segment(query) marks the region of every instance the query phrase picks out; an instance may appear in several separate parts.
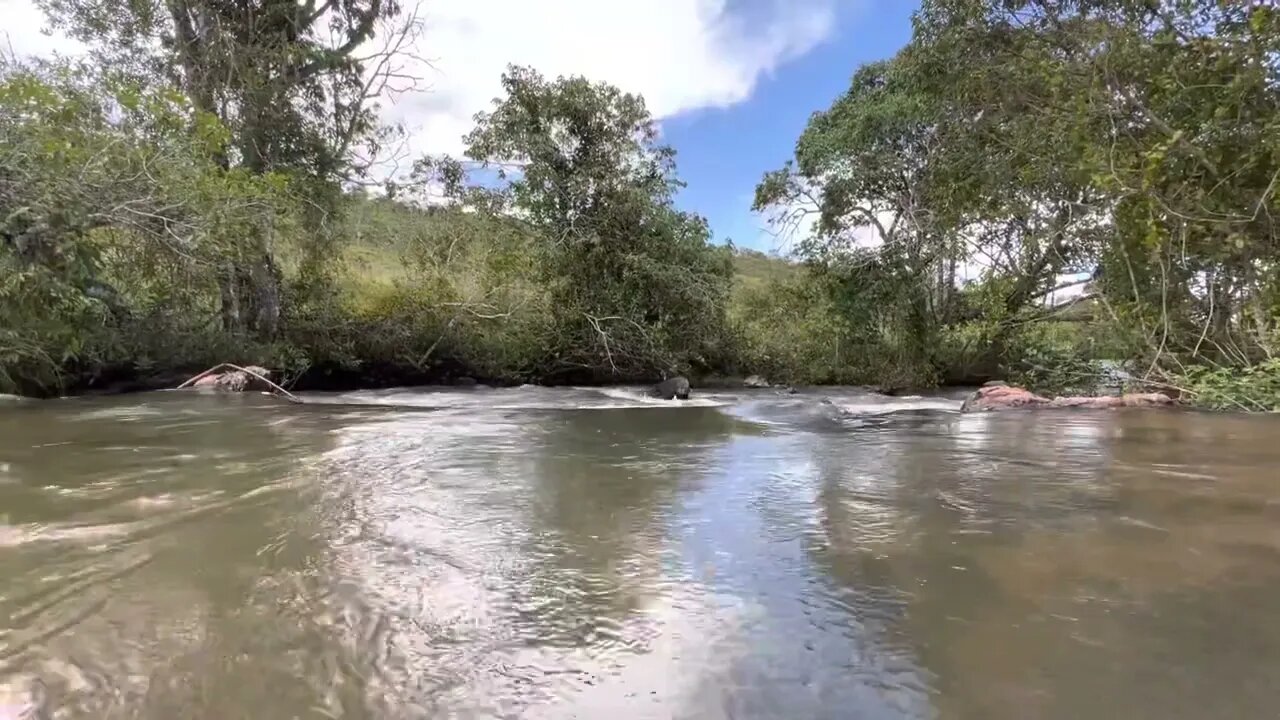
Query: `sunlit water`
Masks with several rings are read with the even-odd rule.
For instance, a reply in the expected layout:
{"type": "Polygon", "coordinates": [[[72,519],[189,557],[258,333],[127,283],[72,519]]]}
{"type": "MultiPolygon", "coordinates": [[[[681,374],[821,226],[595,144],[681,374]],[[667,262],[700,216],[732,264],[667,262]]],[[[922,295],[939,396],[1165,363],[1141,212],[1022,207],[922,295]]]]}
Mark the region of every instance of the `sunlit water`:
{"type": "Polygon", "coordinates": [[[1150,411],[1076,411],[959,415],[959,397],[875,398],[855,391],[702,393],[688,403],[647,400],[634,390],[507,389],[311,395],[302,407],[262,398],[169,393],[0,407],[0,718],[909,718],[1274,718],[1280,707],[1280,418],[1150,411]]]}

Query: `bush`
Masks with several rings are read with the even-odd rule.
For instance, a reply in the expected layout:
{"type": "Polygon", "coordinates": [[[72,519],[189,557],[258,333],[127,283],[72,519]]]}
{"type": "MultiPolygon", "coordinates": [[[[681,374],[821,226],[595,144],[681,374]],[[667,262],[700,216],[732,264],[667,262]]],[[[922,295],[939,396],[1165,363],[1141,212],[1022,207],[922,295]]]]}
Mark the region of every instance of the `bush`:
{"type": "Polygon", "coordinates": [[[738,341],[742,374],[761,374],[772,380],[796,384],[869,384],[892,389],[929,387],[938,383],[939,375],[927,357],[917,351],[913,343],[894,328],[873,324],[857,327],[839,302],[842,289],[828,275],[813,273],[794,265],[795,271],[775,274],[762,280],[750,277],[740,278],[732,299],[730,316],[738,341]]]}
{"type": "Polygon", "coordinates": [[[1280,358],[1274,358],[1248,367],[1224,367],[1214,368],[1201,366],[1190,368],[1183,376],[1176,378],[1174,383],[1185,391],[1192,404],[1206,409],[1280,412],[1280,358]]]}
{"type": "Polygon", "coordinates": [[[1046,395],[1087,395],[1097,392],[1104,377],[1103,367],[1095,353],[1091,338],[1077,323],[1040,323],[1032,326],[1009,339],[1004,364],[1007,377],[1012,382],[1035,392],[1046,395]]]}
{"type": "Polygon", "coordinates": [[[776,382],[807,384],[853,382],[857,375],[850,354],[853,350],[841,317],[813,279],[802,276],[775,278],[760,284],[742,283],[735,289],[730,318],[739,341],[741,374],[760,374],[776,382]]]}

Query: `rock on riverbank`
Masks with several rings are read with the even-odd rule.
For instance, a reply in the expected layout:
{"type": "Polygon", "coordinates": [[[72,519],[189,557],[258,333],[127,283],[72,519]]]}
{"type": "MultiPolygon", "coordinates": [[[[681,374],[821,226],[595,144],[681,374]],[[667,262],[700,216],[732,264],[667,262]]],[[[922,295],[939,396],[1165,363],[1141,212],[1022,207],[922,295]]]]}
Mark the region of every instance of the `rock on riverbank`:
{"type": "Polygon", "coordinates": [[[1070,396],[1051,399],[1040,396],[1022,388],[1005,385],[993,385],[979,389],[962,404],[961,412],[978,412],[1022,408],[1072,408],[1105,409],[1128,407],[1166,407],[1174,405],[1174,399],[1159,393],[1138,393],[1115,396],[1070,396]]]}

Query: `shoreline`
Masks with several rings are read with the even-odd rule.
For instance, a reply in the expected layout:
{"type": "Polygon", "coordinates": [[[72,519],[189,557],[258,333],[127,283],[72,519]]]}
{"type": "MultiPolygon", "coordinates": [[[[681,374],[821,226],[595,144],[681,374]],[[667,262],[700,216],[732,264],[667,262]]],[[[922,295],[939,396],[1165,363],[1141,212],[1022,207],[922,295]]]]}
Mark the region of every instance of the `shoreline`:
{"type": "MultiPolygon", "coordinates": [[[[466,389],[470,387],[509,388],[527,385],[550,388],[563,387],[605,388],[655,385],[663,379],[657,376],[604,379],[580,377],[567,378],[563,381],[545,378],[489,377],[458,372],[436,373],[409,372],[378,368],[372,372],[321,370],[313,369],[296,378],[284,378],[283,387],[291,392],[351,392],[400,388],[466,389]]],[[[121,374],[114,374],[64,386],[60,391],[39,395],[0,394],[0,403],[125,395],[177,389],[181,385],[209,368],[169,371],[126,377],[121,374]]],[[[792,386],[784,383],[759,386],[750,384],[751,375],[688,375],[693,390],[737,390],[753,392],[784,392],[797,389],[834,388],[857,388],[882,397],[899,397],[949,390],[973,390],[982,383],[947,383],[927,388],[899,388],[885,389],[863,384],[809,384],[792,386]]]]}
{"type": "MultiPolygon", "coordinates": [[[[356,371],[338,368],[312,368],[296,377],[281,378],[281,388],[268,393],[300,403],[292,394],[310,392],[352,392],[410,388],[438,390],[480,388],[502,389],[526,385],[548,388],[633,388],[659,384],[662,380],[656,377],[631,377],[605,378],[585,376],[566,376],[561,380],[549,378],[489,377],[462,372],[460,368],[441,368],[436,372],[426,372],[400,367],[376,365],[356,371]]],[[[688,377],[694,391],[730,391],[789,394],[826,388],[856,389],[873,396],[889,398],[964,392],[968,397],[964,405],[975,411],[1041,407],[1117,407],[1133,395],[1106,392],[1049,399],[1001,382],[945,382],[936,386],[915,388],[888,388],[862,384],[808,384],[800,386],[768,383],[758,375],[692,374],[688,377]],[[1032,400],[1011,402],[997,400],[986,407],[985,393],[1013,390],[1032,400]]],[[[171,370],[145,374],[122,371],[64,387],[60,393],[40,396],[0,394],[0,408],[43,400],[105,397],[180,389],[182,385],[211,369],[189,371],[171,370]]],[[[1163,407],[1195,407],[1171,398],[1163,407]]],[[[216,392],[235,394],[235,390],[220,390],[216,392]]],[[[260,388],[243,390],[257,392],[260,388]]]]}

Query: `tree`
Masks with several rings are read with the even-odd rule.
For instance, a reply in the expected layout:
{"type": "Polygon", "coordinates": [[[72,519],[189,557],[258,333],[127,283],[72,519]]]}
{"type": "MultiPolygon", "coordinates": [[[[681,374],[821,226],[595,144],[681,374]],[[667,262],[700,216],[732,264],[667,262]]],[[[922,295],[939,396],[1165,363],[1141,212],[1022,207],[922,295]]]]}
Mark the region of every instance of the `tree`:
{"type": "Polygon", "coordinates": [[[828,270],[864,257],[861,269],[876,268],[875,280],[901,288],[905,305],[928,298],[921,308],[889,321],[915,338],[934,324],[975,320],[986,326],[984,339],[994,354],[1013,364],[1020,350],[1014,336],[1062,314],[1045,299],[1063,288],[1063,273],[1086,273],[1093,282],[1077,302],[1094,301],[1150,371],[1177,372],[1188,363],[1252,364],[1276,350],[1277,239],[1275,222],[1280,64],[1280,12],[1266,4],[1186,0],[926,0],[917,14],[912,41],[892,60],[859,69],[849,91],[812,120],[797,144],[796,163],[765,177],[757,196],[758,207],[814,209],[821,215],[802,253],[828,270]],[[980,277],[960,303],[953,270],[957,263],[980,277]],[[882,242],[876,250],[850,249],[850,238],[865,237],[867,225],[882,242]]]}
{"type": "Polygon", "coordinates": [[[198,111],[181,93],[106,82],[90,66],[24,68],[0,64],[0,329],[0,386],[32,388],[51,385],[65,367],[107,365],[126,352],[142,363],[150,352],[186,333],[203,333],[208,310],[217,304],[216,268],[228,260],[246,262],[258,253],[257,238],[287,233],[293,221],[286,177],[225,168],[219,163],[229,136],[217,119],[198,111]],[[118,333],[122,325],[138,326],[138,333],[118,333]]]}
{"type": "Polygon", "coordinates": [[[52,24],[88,44],[104,66],[126,73],[167,79],[191,98],[196,108],[219,118],[233,133],[235,156],[227,160],[256,171],[286,169],[324,178],[348,178],[368,169],[368,158],[357,154],[362,143],[378,141],[377,100],[387,88],[415,81],[397,64],[420,28],[416,12],[405,12],[397,0],[140,0],[120,3],[113,0],[38,0],[52,24]]]}
{"type": "Polygon", "coordinates": [[[939,92],[959,100],[958,107],[982,110],[981,123],[1026,131],[1004,135],[1005,144],[1017,148],[1032,181],[1064,179],[1043,187],[1075,203],[1066,209],[1092,223],[1086,243],[1076,233],[1075,252],[1067,261],[1094,267],[1113,318],[1130,332],[1151,370],[1199,362],[1249,364],[1274,352],[1277,235],[1271,209],[1276,205],[1277,111],[1280,107],[1280,13],[1267,4],[1180,0],[1091,0],[991,3],[974,0],[939,0],[923,6],[915,46],[939,59],[932,67],[939,92]]]}
{"type": "MultiPolygon", "coordinates": [[[[395,131],[378,123],[376,102],[381,94],[414,80],[398,64],[419,28],[416,12],[405,13],[397,0],[133,0],[39,0],[51,23],[90,45],[96,59],[116,72],[152,83],[170,83],[188,96],[197,110],[217,118],[232,133],[222,164],[247,168],[252,173],[287,171],[311,189],[312,202],[335,204],[334,183],[363,178],[395,131]]],[[[222,271],[222,317],[226,329],[271,338],[276,334],[280,315],[280,277],[269,238],[259,238],[260,252],[246,264],[228,264],[222,271]]]]}
{"type": "Polygon", "coordinates": [[[881,335],[880,353],[895,355],[899,365],[917,369],[904,381],[927,381],[939,330],[951,309],[957,256],[940,224],[932,174],[937,146],[938,107],[932,97],[916,88],[904,60],[896,60],[865,65],[854,74],[849,90],[826,111],[815,113],[797,143],[795,162],[765,176],[757,190],[755,208],[762,211],[775,209],[773,221],[785,228],[798,226],[807,216],[817,215],[812,236],[801,239],[798,252],[825,275],[822,286],[839,295],[834,299],[864,336],[881,335]]]}
{"type": "MultiPolygon", "coordinates": [[[[546,237],[547,281],[554,289],[563,343],[552,354],[561,372],[647,377],[710,361],[723,337],[731,265],[727,251],[709,247],[710,231],[704,219],[675,209],[672,198],[680,184],[674,173],[674,151],[657,143],[658,131],[641,98],[581,77],[546,79],[530,68],[510,67],[502,79],[505,96],[495,100],[492,111],[478,115],[476,129],[466,137],[468,159],[497,174],[485,192],[489,208],[503,208],[528,221],[546,237]]],[[[460,172],[458,164],[436,162],[433,167],[456,180],[460,172]]]]}

